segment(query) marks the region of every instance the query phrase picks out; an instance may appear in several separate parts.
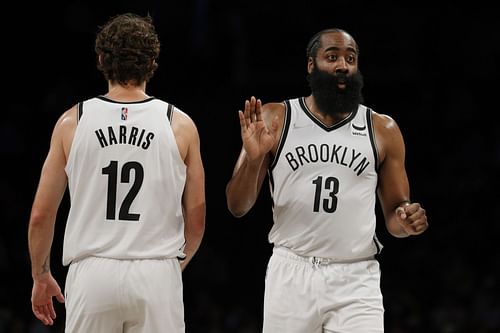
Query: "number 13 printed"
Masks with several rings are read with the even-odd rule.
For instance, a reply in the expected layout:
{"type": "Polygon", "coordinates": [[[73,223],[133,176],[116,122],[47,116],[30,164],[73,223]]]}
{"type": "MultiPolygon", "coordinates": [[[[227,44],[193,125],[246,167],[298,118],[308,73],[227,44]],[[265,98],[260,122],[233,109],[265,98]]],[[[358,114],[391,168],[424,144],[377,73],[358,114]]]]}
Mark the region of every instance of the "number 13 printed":
{"type": "Polygon", "coordinates": [[[337,203],[338,199],[336,195],[339,190],[339,180],[334,177],[327,177],[323,183],[323,176],[319,176],[311,182],[315,185],[315,191],[313,211],[318,213],[320,209],[320,205],[322,202],[322,209],[328,213],[332,213],[336,211],[337,207],[337,203]],[[321,198],[321,196],[323,189],[329,190],[327,198],[321,198]]]}

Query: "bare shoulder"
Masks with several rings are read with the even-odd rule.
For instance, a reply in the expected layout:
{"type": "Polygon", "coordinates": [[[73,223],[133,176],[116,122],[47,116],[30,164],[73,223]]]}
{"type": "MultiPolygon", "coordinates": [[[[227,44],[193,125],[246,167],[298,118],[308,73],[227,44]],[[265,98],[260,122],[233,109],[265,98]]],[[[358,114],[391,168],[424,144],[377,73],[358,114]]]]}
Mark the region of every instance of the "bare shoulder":
{"type": "Polygon", "coordinates": [[[176,140],[182,159],[185,160],[188,155],[188,152],[192,152],[199,151],[200,139],[198,131],[194,121],[188,114],[178,108],[174,108],[172,116],[171,126],[173,131],[174,136],[176,140]],[[198,147],[195,149],[189,149],[189,147],[198,147]]]}
{"type": "Polygon", "coordinates": [[[174,131],[180,129],[180,130],[192,132],[197,133],[197,130],[196,125],[192,118],[186,113],[178,108],[174,108],[174,110],[172,114],[172,126],[174,130],[174,131]]]}
{"type": "Polygon", "coordinates": [[[76,127],[77,121],[77,109],[76,105],[69,109],[64,112],[63,113],[59,118],[57,122],[57,125],[63,128],[69,129],[72,128],[76,127]]]}
{"type": "Polygon", "coordinates": [[[62,148],[62,150],[67,158],[69,155],[77,125],[77,109],[76,105],[65,111],[57,121],[52,134],[51,142],[54,149],[62,148]]]}
{"type": "Polygon", "coordinates": [[[391,116],[384,114],[378,113],[374,111],[371,112],[373,112],[373,116],[374,126],[382,128],[388,130],[394,129],[398,127],[396,122],[391,116]]]}
{"type": "Polygon", "coordinates": [[[387,137],[400,136],[401,134],[399,127],[397,123],[391,116],[384,114],[378,113],[373,111],[373,118],[374,128],[377,136],[387,137]]]}
{"type": "Polygon", "coordinates": [[[77,125],[77,109],[76,105],[69,109],[62,113],[62,114],[57,121],[53,131],[53,138],[60,138],[66,145],[70,145],[72,141],[77,125]]]}
{"type": "Polygon", "coordinates": [[[404,151],[404,144],[402,135],[399,127],[396,121],[390,116],[385,114],[381,114],[373,111],[373,122],[376,140],[379,151],[381,161],[384,161],[387,154],[391,154],[395,152],[399,154],[399,152],[404,151]]]}
{"type": "Polygon", "coordinates": [[[285,110],[285,103],[272,102],[271,103],[267,103],[263,105],[262,109],[263,115],[272,117],[273,119],[275,116],[282,117],[283,117],[285,110]]]}
{"type": "Polygon", "coordinates": [[[263,105],[262,110],[262,115],[263,119],[268,126],[270,126],[273,121],[273,120],[277,120],[278,128],[279,129],[281,129],[283,124],[284,117],[285,111],[285,103],[272,102],[271,103],[267,103],[263,105]]]}

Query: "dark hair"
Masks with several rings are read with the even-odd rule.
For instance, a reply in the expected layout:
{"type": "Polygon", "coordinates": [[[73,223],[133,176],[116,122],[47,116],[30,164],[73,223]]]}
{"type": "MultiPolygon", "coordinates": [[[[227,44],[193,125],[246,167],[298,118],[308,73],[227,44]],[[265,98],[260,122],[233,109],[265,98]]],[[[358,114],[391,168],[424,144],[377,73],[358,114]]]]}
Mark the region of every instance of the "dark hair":
{"type": "MultiPolygon", "coordinates": [[[[342,29],[338,28],[328,28],[330,29],[325,29],[318,32],[311,37],[307,45],[306,50],[306,55],[309,59],[309,57],[315,58],[317,54],[318,50],[321,46],[321,42],[320,40],[323,35],[327,33],[331,33],[333,32],[340,33],[344,33],[348,35],[350,35],[348,32],[342,29]]],[[[357,44],[356,43],[356,50],[359,54],[359,50],[357,44]]]]}
{"type": "Polygon", "coordinates": [[[152,19],[149,15],[144,17],[129,13],[112,17],[104,26],[100,27],[95,43],[95,51],[98,57],[97,68],[102,71],[106,80],[114,81],[120,84],[125,84],[130,83],[134,85],[138,85],[149,80],[153,75],[158,66],[155,60],[158,58],[160,51],[160,44],[152,19]]]}

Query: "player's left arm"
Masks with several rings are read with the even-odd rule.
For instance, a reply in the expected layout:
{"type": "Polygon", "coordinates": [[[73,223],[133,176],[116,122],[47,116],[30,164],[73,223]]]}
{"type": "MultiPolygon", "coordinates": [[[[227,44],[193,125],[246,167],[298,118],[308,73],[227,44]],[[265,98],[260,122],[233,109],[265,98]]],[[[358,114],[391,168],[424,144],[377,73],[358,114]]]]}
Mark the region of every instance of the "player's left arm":
{"type": "Polygon", "coordinates": [[[185,225],[184,228],[185,244],[184,251],[186,257],[181,263],[181,269],[183,270],[193,257],[201,244],[205,229],[206,202],[205,195],[205,177],[203,164],[200,151],[200,140],[198,131],[192,119],[177,109],[174,113],[173,123],[174,131],[178,143],[181,148],[180,150],[186,166],[186,181],[182,201],[185,225]]]}
{"type": "Polygon", "coordinates": [[[384,215],[387,229],[394,237],[406,237],[410,235],[418,235],[425,231],[428,227],[426,212],[418,202],[411,202],[410,197],[409,181],[405,167],[405,146],[402,134],[397,124],[391,117],[374,113],[374,124],[381,163],[379,169],[378,195],[384,215]]]}

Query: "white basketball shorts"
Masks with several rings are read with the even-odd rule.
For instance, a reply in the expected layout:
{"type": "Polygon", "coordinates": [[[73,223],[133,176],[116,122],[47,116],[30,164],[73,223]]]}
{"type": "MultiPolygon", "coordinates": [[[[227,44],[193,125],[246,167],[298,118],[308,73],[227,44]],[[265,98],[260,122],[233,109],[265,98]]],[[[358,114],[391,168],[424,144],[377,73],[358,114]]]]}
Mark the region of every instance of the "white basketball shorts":
{"type": "Polygon", "coordinates": [[[177,259],[159,259],[121,260],[93,257],[89,257],[73,263],[69,267],[65,285],[66,309],[66,333],[116,333],[162,333],[166,332],[179,333],[185,333],[182,277],[179,263],[177,259]]]}
{"type": "Polygon", "coordinates": [[[321,333],[325,332],[344,333],[380,333],[384,331],[383,324],[384,310],[382,296],[380,288],[380,271],[378,261],[374,259],[352,262],[331,262],[326,259],[299,256],[288,250],[280,247],[275,247],[267,268],[265,287],[263,333],[285,332],[290,333],[321,333]]]}

